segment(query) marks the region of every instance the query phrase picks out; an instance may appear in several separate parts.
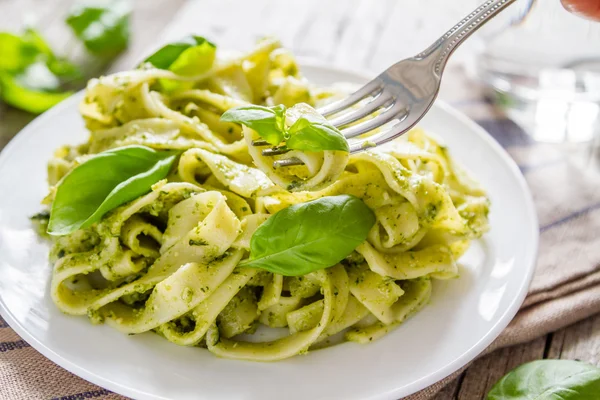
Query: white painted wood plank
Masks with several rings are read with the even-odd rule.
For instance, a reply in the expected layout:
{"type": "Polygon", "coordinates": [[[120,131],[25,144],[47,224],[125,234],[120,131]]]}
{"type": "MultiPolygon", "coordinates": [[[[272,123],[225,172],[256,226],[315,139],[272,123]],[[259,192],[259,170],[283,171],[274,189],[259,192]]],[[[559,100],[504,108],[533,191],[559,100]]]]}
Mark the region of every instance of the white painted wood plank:
{"type": "Polygon", "coordinates": [[[330,62],[335,56],[338,42],[342,38],[345,28],[349,26],[348,21],[358,0],[331,0],[327,1],[311,0],[255,0],[250,2],[235,0],[196,0],[190,2],[179,14],[163,36],[162,41],[174,40],[187,34],[194,33],[207,36],[216,42],[221,48],[247,49],[259,38],[265,36],[274,36],[280,39],[300,57],[317,59],[322,62],[330,62]]]}
{"type": "Polygon", "coordinates": [[[298,43],[303,33],[302,29],[306,21],[312,15],[313,11],[317,4],[322,3],[320,0],[288,0],[284,1],[278,0],[270,0],[266,12],[269,17],[264,19],[261,24],[264,28],[266,34],[278,37],[282,41],[285,46],[298,51],[298,43]]]}
{"type": "MultiPolygon", "coordinates": [[[[176,17],[156,46],[165,41],[174,40],[187,34],[194,33],[207,36],[222,48],[247,49],[261,36],[276,36],[299,57],[347,69],[375,74],[397,61],[421,51],[474,8],[480,0],[457,0],[450,2],[439,0],[257,0],[250,1],[235,0],[190,0],[176,17]]],[[[440,97],[453,101],[460,100],[472,92],[474,96],[479,96],[479,91],[456,91],[457,85],[449,82],[455,80],[447,76],[460,76],[463,72],[457,68],[463,60],[468,59],[475,45],[469,45],[454,55],[447,71],[440,97]]],[[[465,78],[461,76],[461,87],[465,84],[465,78]]]]}
{"type": "Polygon", "coordinates": [[[349,19],[356,5],[357,0],[337,0],[333,1],[321,1],[312,6],[310,17],[306,18],[304,23],[297,34],[298,36],[294,43],[294,48],[301,55],[315,58],[325,63],[330,63],[335,56],[339,42],[344,32],[348,25],[349,19]]]}
{"type": "Polygon", "coordinates": [[[180,11],[166,30],[161,36],[161,42],[175,40],[186,35],[193,34],[204,36],[213,41],[223,48],[243,49],[248,48],[255,42],[257,38],[266,34],[262,28],[262,22],[266,19],[270,18],[266,11],[269,0],[244,1],[234,0],[197,0],[190,2],[180,11]]]}
{"type": "MultiPolygon", "coordinates": [[[[451,1],[429,0],[402,0],[395,3],[386,26],[380,37],[372,59],[369,65],[370,69],[381,70],[402,59],[413,56],[423,50],[474,9],[481,0],[459,0],[451,1]]],[[[452,62],[462,58],[461,54],[455,54],[452,62]]],[[[467,47],[472,49],[472,43],[467,47]]],[[[464,47],[461,52],[465,53],[464,47]]]]}
{"type": "MultiPolygon", "coordinates": [[[[367,70],[375,48],[379,40],[381,33],[390,19],[391,14],[390,12],[398,1],[396,0],[381,0],[377,1],[367,0],[360,0],[350,14],[346,22],[346,26],[335,50],[336,50],[332,60],[332,65],[342,68],[361,71],[367,70]]],[[[375,73],[380,71],[370,71],[375,73]]]]}
{"type": "Polygon", "coordinates": [[[48,25],[49,20],[52,20],[55,16],[54,10],[57,6],[61,6],[66,0],[58,1],[54,3],[42,0],[5,0],[0,3],[2,12],[0,15],[0,30],[7,31],[18,32],[23,27],[25,20],[35,21],[37,26],[44,27],[48,25]]]}

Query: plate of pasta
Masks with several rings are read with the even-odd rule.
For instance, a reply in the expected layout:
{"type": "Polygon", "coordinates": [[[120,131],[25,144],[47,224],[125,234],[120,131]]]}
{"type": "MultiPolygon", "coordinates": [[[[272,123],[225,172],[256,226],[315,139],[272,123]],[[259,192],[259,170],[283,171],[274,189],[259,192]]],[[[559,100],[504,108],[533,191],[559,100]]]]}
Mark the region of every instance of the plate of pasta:
{"type": "Polygon", "coordinates": [[[394,399],[414,393],[456,371],[485,349],[509,323],[524,299],[533,272],[539,231],[532,199],[519,169],[501,147],[473,122],[438,101],[419,126],[384,146],[370,149],[369,133],[362,137],[365,150],[351,155],[342,133],[317,111],[321,106],[341,98],[367,79],[357,74],[319,66],[301,65],[276,39],[265,38],[247,52],[226,52],[202,37],[192,35],[158,49],[134,69],[90,80],[85,90],[47,112],[19,133],[0,156],[0,313],[12,328],[37,350],[71,372],[117,393],[140,399],[306,399],[394,399]]]}

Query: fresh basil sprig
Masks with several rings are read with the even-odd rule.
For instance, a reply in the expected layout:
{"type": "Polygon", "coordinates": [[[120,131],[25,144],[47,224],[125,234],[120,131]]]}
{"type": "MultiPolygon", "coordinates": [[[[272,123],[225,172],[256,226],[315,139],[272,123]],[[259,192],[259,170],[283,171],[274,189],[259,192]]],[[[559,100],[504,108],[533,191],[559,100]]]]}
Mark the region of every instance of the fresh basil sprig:
{"type": "Polygon", "coordinates": [[[350,254],[358,245],[366,240],[369,231],[375,223],[375,214],[361,199],[351,195],[339,195],[320,198],[309,202],[293,205],[278,212],[272,216],[255,231],[250,242],[250,258],[239,265],[247,267],[259,268],[286,276],[297,276],[333,266],[350,254]]]}
{"type": "Polygon", "coordinates": [[[307,111],[306,107],[299,108],[298,105],[293,107],[289,111],[291,112],[299,109],[296,120],[289,129],[289,138],[286,142],[286,146],[291,149],[316,152],[326,150],[338,150],[348,152],[349,148],[348,144],[342,133],[332,125],[321,115],[311,108],[307,111]]]}
{"type": "Polygon", "coordinates": [[[78,229],[85,228],[100,220],[102,216],[111,210],[150,191],[152,185],[167,176],[177,155],[169,151],[162,151],[158,152],[148,147],[134,145],[110,150],[97,154],[72,170],[59,183],[52,206],[48,226],[48,233],[52,235],[66,235],[78,229]]]}
{"type": "Polygon", "coordinates": [[[280,144],[285,138],[284,134],[285,130],[285,106],[281,105],[270,107],[256,105],[252,105],[231,109],[222,114],[221,121],[243,124],[259,133],[259,135],[269,143],[275,146],[280,144]]]}
{"type": "Polygon", "coordinates": [[[497,382],[488,394],[487,400],[526,400],[533,399],[590,400],[596,400],[600,398],[600,368],[581,362],[568,360],[538,360],[520,366],[510,372],[497,382]]]}
{"type": "Polygon", "coordinates": [[[56,56],[49,46],[35,30],[29,28],[20,36],[5,32],[0,32],[0,95],[4,102],[18,108],[34,113],[41,113],[71,95],[72,91],[68,90],[69,83],[81,76],[78,68],[66,60],[56,56]]]}
{"type": "Polygon", "coordinates": [[[188,76],[198,75],[208,71],[213,65],[216,55],[216,47],[214,44],[202,37],[193,35],[185,37],[178,41],[165,45],[143,61],[152,64],[155,68],[169,70],[179,75],[188,76]]]}
{"type": "Polygon", "coordinates": [[[88,51],[94,54],[104,57],[113,57],[128,47],[129,39],[129,22],[132,6],[130,0],[79,0],[72,7],[66,20],[66,22],[72,29],[74,33],[83,43],[88,51]]]}
{"type": "Polygon", "coordinates": [[[227,111],[221,117],[222,121],[239,123],[245,125],[254,130],[264,139],[272,145],[280,145],[283,141],[287,149],[315,152],[328,150],[349,152],[349,145],[342,133],[311,107],[303,102],[287,109],[282,105],[271,107],[253,105],[234,108],[227,111]],[[285,123],[286,117],[295,122],[288,128],[285,123]]]}

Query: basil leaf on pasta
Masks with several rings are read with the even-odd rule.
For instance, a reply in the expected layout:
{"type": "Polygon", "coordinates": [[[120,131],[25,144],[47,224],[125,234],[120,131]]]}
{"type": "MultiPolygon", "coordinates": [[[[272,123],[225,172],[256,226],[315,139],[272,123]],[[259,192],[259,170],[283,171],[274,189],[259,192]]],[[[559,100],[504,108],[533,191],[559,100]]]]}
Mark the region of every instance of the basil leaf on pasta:
{"type": "Polygon", "coordinates": [[[504,376],[488,393],[487,400],[516,400],[539,399],[586,400],[598,399],[600,391],[600,368],[577,361],[567,360],[538,360],[521,365],[504,376]]]}
{"type": "Polygon", "coordinates": [[[287,112],[288,117],[296,121],[289,127],[289,138],[286,142],[287,148],[295,150],[318,152],[317,151],[333,150],[349,152],[349,145],[342,133],[311,107],[303,103],[291,107],[287,112]]]}
{"type": "Polygon", "coordinates": [[[270,107],[254,105],[239,107],[227,111],[221,116],[221,121],[240,123],[256,131],[258,135],[272,145],[276,146],[284,142],[286,149],[315,152],[333,150],[349,152],[349,146],[343,134],[314,109],[306,103],[299,103],[288,109],[283,105],[270,107]],[[288,129],[286,122],[291,125],[288,129]]]}
{"type": "Polygon", "coordinates": [[[55,235],[65,235],[79,229],[88,227],[99,220],[109,211],[150,191],[153,184],[166,177],[170,170],[173,163],[177,157],[175,153],[167,151],[159,152],[144,146],[133,145],[110,150],[97,154],[75,168],[65,176],[58,186],[52,206],[48,228],[48,233],[55,235]]]}
{"type": "Polygon", "coordinates": [[[94,54],[106,57],[113,57],[128,47],[129,37],[129,20],[131,12],[131,0],[110,0],[106,1],[98,0],[79,0],[72,8],[66,20],[66,22],[72,29],[75,34],[83,43],[88,51],[94,54]]]}
{"type": "Polygon", "coordinates": [[[227,122],[233,122],[245,125],[255,131],[265,140],[272,145],[277,146],[285,139],[285,106],[281,105],[269,107],[253,105],[234,108],[227,111],[221,116],[221,120],[227,122]]]}
{"type": "Polygon", "coordinates": [[[171,43],[164,46],[146,59],[145,62],[152,64],[155,68],[169,70],[179,75],[189,76],[196,75],[209,71],[214,62],[216,54],[216,46],[212,43],[204,38],[199,36],[187,36],[176,42],[171,43]]]}
{"type": "Polygon", "coordinates": [[[259,268],[286,276],[297,276],[333,266],[342,260],[367,238],[367,234],[375,223],[375,216],[372,210],[356,197],[351,195],[326,196],[306,203],[293,205],[278,212],[272,216],[255,231],[250,242],[250,259],[240,264],[247,267],[259,268]]]}

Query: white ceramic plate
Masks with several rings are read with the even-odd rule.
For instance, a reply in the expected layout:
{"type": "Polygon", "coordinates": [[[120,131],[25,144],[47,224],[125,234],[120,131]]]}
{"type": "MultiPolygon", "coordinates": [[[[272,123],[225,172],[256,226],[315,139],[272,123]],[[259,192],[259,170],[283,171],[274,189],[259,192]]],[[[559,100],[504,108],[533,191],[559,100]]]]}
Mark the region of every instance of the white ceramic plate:
{"type": "MultiPolygon", "coordinates": [[[[432,300],[426,308],[383,339],[366,345],[347,343],[275,363],[256,363],[219,359],[204,349],[179,347],[151,333],[128,337],[106,326],[92,326],[86,318],[63,315],[54,306],[49,296],[50,266],[47,260],[48,247],[32,230],[28,217],[41,210],[39,203],[46,193],[46,163],[57,146],[84,141],[87,135],[77,109],[79,95],[64,102],[29,125],[0,154],[0,313],[15,331],[40,352],[61,366],[85,379],[118,393],[140,399],[394,399],[411,394],[445,377],[466,364],[495,339],[514,316],[523,300],[533,272],[538,240],[538,225],[530,193],[517,167],[501,147],[473,122],[440,102],[436,103],[421,124],[424,128],[441,136],[448,144],[454,157],[462,162],[488,190],[492,201],[490,233],[475,243],[461,261],[461,277],[455,280],[435,282],[432,300]]],[[[306,67],[303,72],[315,83],[328,84],[336,81],[365,82],[364,78],[351,73],[317,67],[306,67]]]]}

